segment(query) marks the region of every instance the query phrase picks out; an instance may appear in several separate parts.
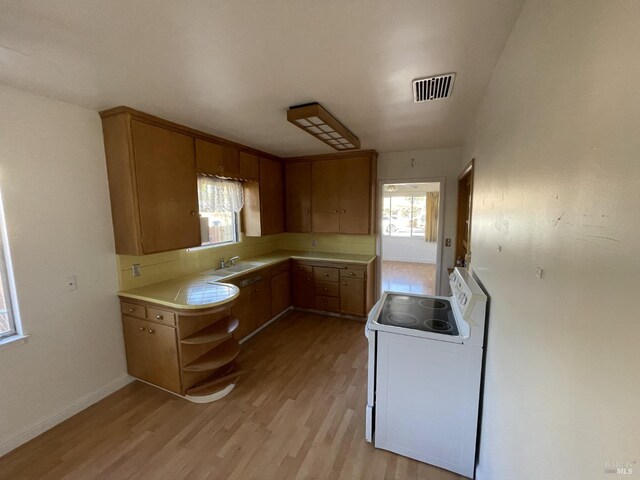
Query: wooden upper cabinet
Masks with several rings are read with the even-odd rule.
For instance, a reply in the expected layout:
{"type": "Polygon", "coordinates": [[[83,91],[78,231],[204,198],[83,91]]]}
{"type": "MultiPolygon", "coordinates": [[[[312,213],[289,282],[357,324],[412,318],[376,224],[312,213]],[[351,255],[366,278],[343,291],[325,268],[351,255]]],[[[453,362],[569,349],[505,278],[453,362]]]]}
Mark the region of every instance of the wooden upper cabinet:
{"type": "Polygon", "coordinates": [[[331,160],[320,160],[312,162],[312,193],[311,197],[312,213],[311,217],[312,223],[312,231],[316,233],[338,233],[340,228],[340,221],[339,216],[341,183],[349,180],[342,177],[340,170],[340,160],[333,159],[331,160]]]}
{"type": "Polygon", "coordinates": [[[311,163],[307,161],[303,162],[293,162],[285,164],[285,205],[286,231],[302,233],[311,232],[311,163]]]}
{"type": "Polygon", "coordinates": [[[238,179],[242,179],[240,168],[238,149],[231,145],[226,145],[200,139],[195,139],[196,159],[196,164],[197,172],[213,175],[238,179]]]}
{"type": "Polygon", "coordinates": [[[259,181],[260,167],[260,161],[258,156],[244,151],[240,151],[239,156],[239,162],[240,178],[251,181],[259,181]]]}
{"type": "Polygon", "coordinates": [[[200,231],[198,210],[197,185],[194,158],[193,141],[192,137],[134,120],[131,123],[142,240],[143,253],[158,252],[200,245],[200,231]]]}
{"type": "Polygon", "coordinates": [[[356,234],[370,234],[374,233],[376,162],[377,153],[370,151],[357,154],[341,154],[333,156],[329,159],[312,159],[311,192],[311,208],[312,232],[318,232],[356,234]]]}
{"type": "Polygon", "coordinates": [[[372,233],[372,225],[370,212],[372,211],[372,187],[370,157],[355,157],[340,160],[340,191],[339,195],[340,199],[339,232],[346,234],[363,234],[372,233]]]}
{"type": "Polygon", "coordinates": [[[103,117],[103,128],[116,248],[118,254],[139,255],[196,246],[200,245],[200,229],[199,224],[194,139],[190,136],[143,121],[126,112],[121,112],[103,117]]]}
{"type": "Polygon", "coordinates": [[[279,233],[284,232],[284,199],[283,168],[281,162],[260,157],[260,197],[262,208],[262,229],[264,235],[279,233]]]}
{"type": "Polygon", "coordinates": [[[244,188],[245,203],[243,210],[244,230],[246,235],[251,237],[269,235],[284,232],[284,196],[283,171],[281,162],[266,158],[259,158],[259,183],[249,182],[245,183],[244,188]]]}

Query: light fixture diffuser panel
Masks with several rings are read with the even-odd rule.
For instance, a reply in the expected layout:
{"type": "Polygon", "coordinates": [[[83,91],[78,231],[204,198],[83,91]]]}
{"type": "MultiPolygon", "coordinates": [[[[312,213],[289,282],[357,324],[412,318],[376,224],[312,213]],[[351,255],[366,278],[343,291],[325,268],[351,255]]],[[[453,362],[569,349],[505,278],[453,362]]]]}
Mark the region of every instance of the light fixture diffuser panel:
{"type": "Polygon", "coordinates": [[[301,129],[317,138],[333,148],[340,151],[358,149],[360,148],[360,140],[318,103],[312,103],[310,104],[290,107],[287,113],[287,120],[301,129]]]}

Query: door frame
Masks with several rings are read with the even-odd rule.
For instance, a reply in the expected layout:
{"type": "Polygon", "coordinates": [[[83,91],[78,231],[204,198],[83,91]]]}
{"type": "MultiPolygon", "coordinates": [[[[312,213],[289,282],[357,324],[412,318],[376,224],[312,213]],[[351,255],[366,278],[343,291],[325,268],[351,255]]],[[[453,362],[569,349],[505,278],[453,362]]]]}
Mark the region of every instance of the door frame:
{"type": "Polygon", "coordinates": [[[427,183],[439,183],[439,189],[440,197],[438,215],[438,227],[436,259],[435,295],[441,295],[441,277],[444,235],[444,210],[446,187],[446,177],[442,176],[436,177],[399,178],[385,179],[378,179],[376,197],[376,270],[378,273],[376,276],[376,300],[380,298],[382,291],[382,241],[383,231],[382,222],[383,200],[383,185],[388,184],[427,183]]]}

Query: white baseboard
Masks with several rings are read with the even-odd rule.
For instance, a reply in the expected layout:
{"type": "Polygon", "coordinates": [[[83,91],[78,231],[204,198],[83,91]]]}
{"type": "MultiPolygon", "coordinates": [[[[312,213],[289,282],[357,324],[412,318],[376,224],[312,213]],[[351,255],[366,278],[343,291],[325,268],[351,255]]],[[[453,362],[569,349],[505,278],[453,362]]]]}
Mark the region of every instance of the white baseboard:
{"type": "Polygon", "coordinates": [[[135,380],[130,376],[126,374],[98,390],[86,395],[67,407],[47,417],[15,434],[8,439],[0,443],[0,457],[57,425],[67,419],[85,409],[135,380]]]}

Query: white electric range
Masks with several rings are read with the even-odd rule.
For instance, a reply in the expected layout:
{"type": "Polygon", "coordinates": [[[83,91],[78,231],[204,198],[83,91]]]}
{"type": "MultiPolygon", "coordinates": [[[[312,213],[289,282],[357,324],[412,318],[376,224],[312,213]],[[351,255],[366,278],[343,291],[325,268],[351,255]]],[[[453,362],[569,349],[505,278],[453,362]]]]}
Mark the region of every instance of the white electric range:
{"type": "Polygon", "coordinates": [[[366,437],[375,447],[387,450],[473,478],[474,474],[479,401],[487,297],[468,271],[457,267],[449,278],[453,296],[447,297],[385,292],[370,313],[365,330],[369,343],[368,394],[366,412],[366,437]]]}

